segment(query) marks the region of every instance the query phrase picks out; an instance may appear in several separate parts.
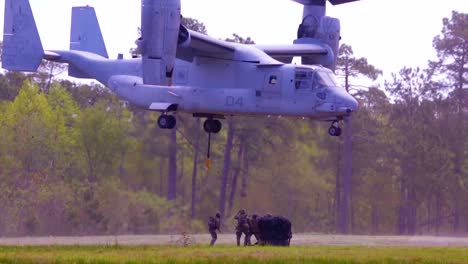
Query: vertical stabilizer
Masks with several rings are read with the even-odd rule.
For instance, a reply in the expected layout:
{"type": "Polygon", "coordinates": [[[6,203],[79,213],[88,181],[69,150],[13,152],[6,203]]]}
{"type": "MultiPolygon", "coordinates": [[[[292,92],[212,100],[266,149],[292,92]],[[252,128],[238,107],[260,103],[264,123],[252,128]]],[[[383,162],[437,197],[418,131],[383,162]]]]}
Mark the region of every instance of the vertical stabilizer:
{"type": "Polygon", "coordinates": [[[180,27],[181,7],[181,0],[142,0],[142,5],[141,28],[142,36],[138,43],[139,49],[142,53],[143,80],[145,84],[162,85],[170,85],[175,62],[180,27]]]}
{"type": "Polygon", "coordinates": [[[82,7],[73,7],[72,10],[71,37],[70,35],[70,50],[76,50],[90,52],[108,58],[108,55],[101,30],[99,24],[94,8],[89,6],[82,7]]]}
{"type": "Polygon", "coordinates": [[[16,71],[27,71],[32,72],[36,71],[40,64],[44,55],[44,51],[42,45],[30,5],[28,0],[5,0],[4,30],[3,41],[2,66],[4,69],[16,71]]]}

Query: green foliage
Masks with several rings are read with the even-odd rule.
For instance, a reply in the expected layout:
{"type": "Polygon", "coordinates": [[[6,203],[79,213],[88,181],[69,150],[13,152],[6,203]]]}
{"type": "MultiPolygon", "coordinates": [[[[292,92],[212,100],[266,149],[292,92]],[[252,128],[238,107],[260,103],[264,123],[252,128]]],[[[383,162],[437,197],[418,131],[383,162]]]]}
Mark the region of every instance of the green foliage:
{"type": "Polygon", "coordinates": [[[207,30],[205,25],[204,23],[197,20],[197,19],[186,17],[182,17],[181,24],[188,28],[189,29],[206,35],[207,34],[207,30]]]}
{"type": "Polygon", "coordinates": [[[339,51],[339,56],[337,60],[337,70],[347,77],[357,77],[361,75],[365,76],[373,80],[377,80],[378,76],[382,74],[382,71],[377,69],[373,65],[369,64],[366,58],[353,58],[354,53],[353,52],[352,47],[346,44],[341,44],[339,51]]]}
{"type": "Polygon", "coordinates": [[[81,140],[80,145],[82,154],[88,168],[87,177],[90,182],[95,182],[106,175],[113,174],[117,168],[118,160],[128,150],[130,142],[128,135],[132,128],[130,114],[119,102],[114,102],[114,106],[104,101],[82,111],[77,126],[81,140]]]}
{"type": "Polygon", "coordinates": [[[48,104],[45,94],[40,94],[38,86],[29,82],[25,82],[14,102],[6,109],[4,121],[5,138],[8,151],[6,155],[15,157],[20,164],[22,170],[27,173],[43,172],[48,170],[51,166],[50,161],[53,155],[53,150],[49,147],[53,141],[53,127],[52,110],[48,104]]]}
{"type": "Polygon", "coordinates": [[[443,27],[441,35],[435,37],[433,41],[433,45],[437,52],[438,61],[430,62],[430,71],[436,74],[442,74],[448,77],[439,81],[444,88],[444,90],[456,88],[463,89],[467,88],[468,73],[466,69],[468,64],[468,31],[467,27],[468,15],[467,13],[460,13],[453,10],[451,18],[443,18],[443,27]]]}
{"type": "Polygon", "coordinates": [[[255,42],[249,37],[248,37],[245,39],[237,34],[233,33],[235,34],[232,34],[233,38],[232,39],[228,38],[227,37],[226,41],[231,42],[239,43],[244,44],[255,44],[255,42]]]}

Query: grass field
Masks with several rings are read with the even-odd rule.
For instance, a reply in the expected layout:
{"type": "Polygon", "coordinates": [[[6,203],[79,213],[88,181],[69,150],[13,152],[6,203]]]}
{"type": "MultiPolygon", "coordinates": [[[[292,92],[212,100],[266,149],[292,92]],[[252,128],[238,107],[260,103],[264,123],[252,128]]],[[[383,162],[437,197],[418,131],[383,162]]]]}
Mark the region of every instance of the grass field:
{"type": "Polygon", "coordinates": [[[401,263],[435,264],[444,263],[468,263],[468,247],[390,247],[342,246],[308,246],[274,247],[240,247],[221,245],[212,247],[204,246],[127,246],[108,246],[0,246],[0,263],[101,263],[159,263],[163,264],[190,263],[209,263],[213,264],[224,263],[272,263],[276,264],[283,263],[341,263],[345,264],[358,263],[384,263],[388,264],[401,263]]]}

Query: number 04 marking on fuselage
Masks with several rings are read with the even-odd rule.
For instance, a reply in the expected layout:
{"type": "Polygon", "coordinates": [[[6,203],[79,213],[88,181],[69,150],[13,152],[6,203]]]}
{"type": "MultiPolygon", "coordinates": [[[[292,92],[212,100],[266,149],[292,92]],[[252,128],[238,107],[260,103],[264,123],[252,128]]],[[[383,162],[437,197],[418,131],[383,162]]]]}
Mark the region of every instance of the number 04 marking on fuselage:
{"type": "Polygon", "coordinates": [[[231,107],[242,107],[244,105],[243,102],[243,97],[239,97],[227,96],[225,105],[231,107]]]}

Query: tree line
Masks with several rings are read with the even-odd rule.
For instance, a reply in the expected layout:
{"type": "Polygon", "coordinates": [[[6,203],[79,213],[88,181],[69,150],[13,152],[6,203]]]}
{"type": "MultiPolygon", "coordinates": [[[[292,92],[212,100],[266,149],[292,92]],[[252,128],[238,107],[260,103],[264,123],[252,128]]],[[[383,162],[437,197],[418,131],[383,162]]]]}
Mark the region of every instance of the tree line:
{"type": "MultiPolygon", "coordinates": [[[[235,117],[226,119],[221,133],[212,137],[211,169],[204,168],[208,137],[202,130],[202,120],[178,112],[178,126],[172,131],[158,129],[156,122],[158,113],[142,110],[118,99],[107,89],[97,84],[79,84],[57,77],[65,69],[55,64],[44,63],[36,74],[4,72],[0,77],[0,236],[40,235],[132,234],[195,232],[207,232],[206,220],[218,210],[223,214],[224,231],[234,230],[233,216],[240,207],[251,213],[284,215],[293,222],[293,232],[314,232],[368,234],[468,234],[468,206],[464,201],[468,199],[468,142],[467,123],[468,117],[467,14],[453,12],[452,17],[443,20],[442,33],[435,37],[433,45],[438,56],[423,69],[405,67],[385,82],[384,87],[354,87],[357,78],[377,79],[381,72],[364,58],[355,58],[350,45],[341,45],[337,72],[346,88],[359,100],[360,108],[344,126],[344,136],[337,138],[328,136],[328,123],[281,117],[235,117]]],[[[252,39],[234,35],[230,41],[253,43],[252,39]]],[[[204,24],[192,19],[190,23],[206,33],[204,24]]]]}

